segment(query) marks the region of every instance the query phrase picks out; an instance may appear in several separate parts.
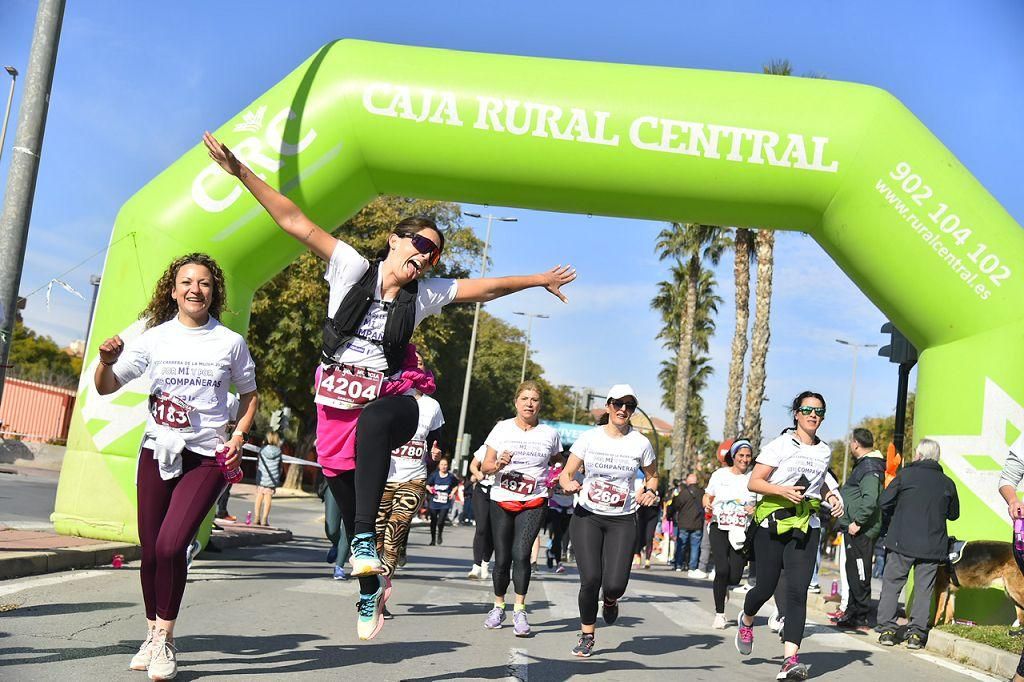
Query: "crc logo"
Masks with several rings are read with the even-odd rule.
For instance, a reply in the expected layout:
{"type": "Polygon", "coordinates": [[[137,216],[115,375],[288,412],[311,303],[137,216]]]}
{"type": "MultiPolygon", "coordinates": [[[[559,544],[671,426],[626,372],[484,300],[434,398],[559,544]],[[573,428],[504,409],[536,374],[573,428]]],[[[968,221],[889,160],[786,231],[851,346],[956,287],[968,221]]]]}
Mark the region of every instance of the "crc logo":
{"type": "MultiPolygon", "coordinates": [[[[264,173],[260,173],[258,169],[275,172],[283,165],[282,157],[294,156],[305,150],[317,137],[316,129],[311,129],[295,144],[284,140],[286,122],[297,117],[291,108],[284,108],[270,120],[260,135],[266,107],[261,107],[254,113],[250,111],[243,114],[242,121],[233,128],[235,132],[251,132],[255,133],[231,147],[233,153],[262,179],[266,179],[264,173]]],[[[228,187],[228,183],[212,181],[224,173],[216,163],[212,162],[200,172],[192,183],[191,194],[196,204],[206,212],[217,213],[226,210],[242,195],[242,187],[237,183],[230,183],[230,189],[225,196],[216,196],[211,190],[223,190],[228,187]]]]}

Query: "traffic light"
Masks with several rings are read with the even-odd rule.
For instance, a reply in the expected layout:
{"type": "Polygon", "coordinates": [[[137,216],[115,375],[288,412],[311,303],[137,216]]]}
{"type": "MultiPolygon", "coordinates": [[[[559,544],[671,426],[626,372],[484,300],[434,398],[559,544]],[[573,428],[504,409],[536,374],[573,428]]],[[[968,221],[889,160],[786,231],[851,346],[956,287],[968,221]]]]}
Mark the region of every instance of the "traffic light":
{"type": "Polygon", "coordinates": [[[881,333],[887,333],[891,336],[889,345],[884,346],[877,351],[879,356],[888,358],[891,362],[902,365],[914,365],[917,361],[917,351],[907,338],[903,336],[895,326],[891,322],[887,322],[881,326],[881,333]]]}

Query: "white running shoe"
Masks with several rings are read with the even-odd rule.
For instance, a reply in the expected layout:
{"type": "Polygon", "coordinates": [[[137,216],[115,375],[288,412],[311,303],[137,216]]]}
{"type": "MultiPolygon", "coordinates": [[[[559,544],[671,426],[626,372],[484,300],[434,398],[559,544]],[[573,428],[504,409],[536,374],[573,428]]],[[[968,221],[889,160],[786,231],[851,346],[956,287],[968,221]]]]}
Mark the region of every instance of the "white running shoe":
{"type": "Polygon", "coordinates": [[[732,593],[739,594],[745,594],[750,591],[754,587],[749,582],[744,584],[736,587],[732,589],[732,593]]]}
{"type": "Polygon", "coordinates": [[[708,577],[707,573],[699,569],[693,569],[688,572],[688,578],[705,579],[708,577]]]}
{"type": "Polygon", "coordinates": [[[130,670],[141,671],[146,671],[152,658],[152,647],[155,635],[155,629],[150,629],[145,640],[141,645],[138,651],[131,660],[129,667],[130,670]]]}
{"type": "Polygon", "coordinates": [[[480,580],[484,581],[489,580],[489,567],[488,562],[483,562],[485,563],[480,564],[480,580]]]}
{"type": "Polygon", "coordinates": [[[190,569],[194,559],[201,549],[202,547],[198,539],[194,539],[186,549],[186,570],[190,569]]]}
{"type": "Polygon", "coordinates": [[[468,579],[480,579],[480,568],[481,568],[479,564],[474,564],[470,570],[467,576],[468,579]]]}
{"type": "Polygon", "coordinates": [[[728,622],[726,618],[724,613],[716,613],[712,626],[713,629],[723,630],[728,627],[728,622]]]}
{"type": "Polygon", "coordinates": [[[780,616],[778,609],[774,609],[768,620],[768,626],[769,630],[775,633],[779,633],[783,629],[784,623],[784,617],[780,616]]]}
{"type": "Polygon", "coordinates": [[[147,671],[150,680],[160,681],[173,679],[177,675],[176,654],[176,649],[173,644],[166,639],[166,632],[160,631],[155,636],[151,647],[152,655],[147,671]]]}

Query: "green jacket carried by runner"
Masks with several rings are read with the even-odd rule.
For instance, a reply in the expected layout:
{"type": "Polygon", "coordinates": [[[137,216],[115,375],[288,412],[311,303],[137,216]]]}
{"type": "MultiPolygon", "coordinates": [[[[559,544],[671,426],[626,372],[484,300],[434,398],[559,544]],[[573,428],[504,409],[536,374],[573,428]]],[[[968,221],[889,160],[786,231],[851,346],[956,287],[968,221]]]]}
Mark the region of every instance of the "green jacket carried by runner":
{"type": "Polygon", "coordinates": [[[782,496],[776,495],[766,495],[758,501],[755,511],[755,524],[759,525],[767,518],[769,531],[775,535],[781,535],[793,531],[796,537],[801,537],[807,533],[811,517],[820,509],[820,500],[813,498],[804,498],[800,503],[795,503],[782,496]]]}

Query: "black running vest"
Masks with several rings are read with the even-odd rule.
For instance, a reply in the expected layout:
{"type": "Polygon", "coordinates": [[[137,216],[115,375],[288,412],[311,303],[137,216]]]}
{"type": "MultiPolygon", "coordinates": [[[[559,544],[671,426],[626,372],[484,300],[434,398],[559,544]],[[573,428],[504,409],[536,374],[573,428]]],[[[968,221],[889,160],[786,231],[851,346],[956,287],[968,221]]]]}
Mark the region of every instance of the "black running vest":
{"type": "MultiPolygon", "coordinates": [[[[366,315],[375,296],[379,261],[370,261],[367,271],[346,294],[333,317],[327,317],[324,324],[322,353],[324,362],[331,363],[337,350],[343,342],[355,335],[366,315]]],[[[387,304],[387,314],[383,339],[381,344],[388,366],[388,376],[402,368],[407,346],[416,326],[415,316],[418,281],[414,280],[400,289],[395,300],[387,304]]]]}

